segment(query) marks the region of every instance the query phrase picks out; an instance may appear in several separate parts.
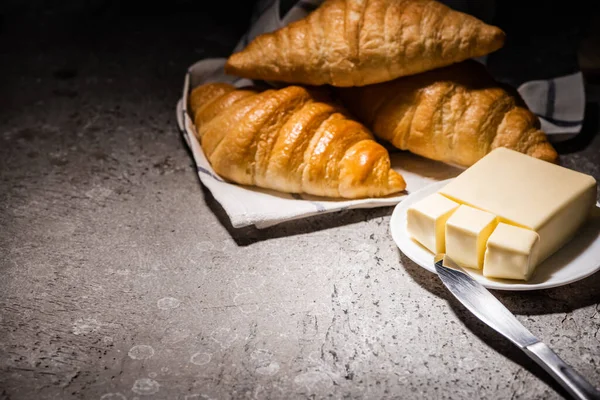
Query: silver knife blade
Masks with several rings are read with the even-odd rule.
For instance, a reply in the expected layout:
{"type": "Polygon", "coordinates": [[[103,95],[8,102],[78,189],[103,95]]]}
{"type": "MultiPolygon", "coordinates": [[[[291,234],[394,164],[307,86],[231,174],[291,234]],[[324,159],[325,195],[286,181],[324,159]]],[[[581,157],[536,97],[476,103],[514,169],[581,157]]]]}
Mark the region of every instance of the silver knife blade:
{"type": "Polygon", "coordinates": [[[451,293],[470,311],[482,321],[515,344],[559,382],[574,398],[584,400],[600,400],[600,392],[582,376],[569,365],[564,362],[552,349],[538,339],[518,321],[514,315],[482,285],[474,279],[446,255],[440,254],[435,257],[435,268],[439,277],[451,293]]]}
{"type": "Polygon", "coordinates": [[[451,293],[470,311],[482,321],[504,336],[520,348],[524,348],[540,341],[527,329],[520,323],[514,315],[481,284],[473,279],[471,276],[446,255],[441,254],[435,257],[435,268],[441,280],[451,293]]]}

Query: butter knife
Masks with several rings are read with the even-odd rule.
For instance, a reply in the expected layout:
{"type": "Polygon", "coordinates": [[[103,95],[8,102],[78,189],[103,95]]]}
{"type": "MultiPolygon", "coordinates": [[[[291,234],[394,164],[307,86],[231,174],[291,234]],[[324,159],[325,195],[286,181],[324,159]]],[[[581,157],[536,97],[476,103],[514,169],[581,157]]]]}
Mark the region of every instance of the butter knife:
{"type": "Polygon", "coordinates": [[[451,293],[470,311],[482,321],[516,345],[560,383],[574,398],[587,400],[594,399],[600,399],[600,392],[578,373],[561,359],[557,354],[525,328],[509,310],[481,284],[475,280],[445,254],[438,254],[435,258],[435,268],[440,279],[451,293]]]}

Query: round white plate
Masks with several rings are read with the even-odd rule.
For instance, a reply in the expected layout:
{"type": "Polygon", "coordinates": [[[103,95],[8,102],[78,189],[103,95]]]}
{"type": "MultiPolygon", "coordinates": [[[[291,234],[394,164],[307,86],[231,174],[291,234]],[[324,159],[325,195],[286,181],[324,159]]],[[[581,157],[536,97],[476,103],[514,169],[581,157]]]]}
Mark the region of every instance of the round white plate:
{"type": "MultiPolygon", "coordinates": [[[[556,253],[537,266],[533,276],[526,282],[487,278],[482,275],[479,270],[466,269],[472,277],[489,289],[521,291],[544,289],[565,285],[582,279],[600,270],[600,210],[597,206],[588,222],[578,231],[575,237],[556,253]]],[[[394,241],[402,252],[418,265],[434,273],[434,255],[411,238],[406,230],[406,211],[413,204],[424,197],[437,191],[453,179],[434,183],[409,195],[395,207],[390,222],[391,233],[394,241]]]]}

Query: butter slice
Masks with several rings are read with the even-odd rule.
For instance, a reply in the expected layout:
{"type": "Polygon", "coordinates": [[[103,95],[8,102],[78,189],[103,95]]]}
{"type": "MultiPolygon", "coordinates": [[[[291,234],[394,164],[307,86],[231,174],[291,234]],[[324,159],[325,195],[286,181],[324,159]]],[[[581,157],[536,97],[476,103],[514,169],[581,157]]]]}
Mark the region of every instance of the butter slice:
{"type": "Polygon", "coordinates": [[[483,266],[486,243],[497,224],[497,219],[495,215],[466,205],[461,205],[446,222],[445,243],[446,241],[446,254],[454,261],[463,267],[475,269],[481,269],[483,266]]]}
{"type": "Polygon", "coordinates": [[[437,193],[433,193],[411,206],[407,211],[407,229],[412,238],[414,239],[433,253],[441,253],[445,252],[445,225],[447,220],[460,205],[437,193]]]}
{"type": "Polygon", "coordinates": [[[498,215],[499,221],[532,230],[539,234],[539,257],[537,262],[541,262],[560,248],[572,237],[586,219],[596,201],[596,180],[591,176],[505,148],[497,148],[484,157],[439,191],[440,193],[457,202],[475,207],[498,215]]]}
{"type": "Polygon", "coordinates": [[[500,223],[488,239],[483,270],[483,275],[487,277],[521,280],[527,280],[533,272],[538,262],[540,246],[540,236],[534,231],[502,223],[500,223]]]}

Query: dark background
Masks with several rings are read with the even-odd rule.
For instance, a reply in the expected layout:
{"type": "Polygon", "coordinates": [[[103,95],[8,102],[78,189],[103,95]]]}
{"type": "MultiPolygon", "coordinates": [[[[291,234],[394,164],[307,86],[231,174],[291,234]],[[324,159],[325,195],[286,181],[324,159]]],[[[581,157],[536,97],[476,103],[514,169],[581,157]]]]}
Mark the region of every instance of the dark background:
{"type": "MultiPolygon", "coordinates": [[[[275,280],[273,286],[265,285],[264,296],[287,302],[293,298],[266,292],[270,287],[296,295],[317,286],[306,299],[331,298],[339,326],[327,330],[325,361],[336,366],[338,345],[351,337],[359,347],[370,347],[345,328],[347,312],[327,290],[319,293],[322,277],[317,268],[342,245],[353,248],[370,236],[389,255],[379,259],[370,280],[361,279],[353,315],[374,315],[389,299],[370,281],[385,281],[406,269],[397,266],[385,219],[392,209],[352,210],[280,225],[269,230],[233,229],[220,205],[201,184],[175,124],[175,104],[180,97],[186,68],[203,57],[228,56],[249,24],[253,1],[32,1],[0,0],[0,399],[98,398],[110,391],[126,393],[131,400],[135,380],[153,371],[161,385],[160,398],[178,398],[205,387],[224,397],[232,390],[253,390],[255,379],[237,369],[218,367],[240,359],[246,353],[217,351],[203,378],[190,368],[188,347],[160,346],[185,353],[185,360],[165,352],[156,354],[145,366],[125,355],[135,344],[160,344],[164,328],[172,323],[155,305],[160,297],[191,298],[206,310],[196,315],[191,308],[180,307],[181,326],[189,325],[191,346],[209,347],[214,342],[207,336],[214,327],[230,321],[229,308],[212,307],[230,301],[231,279],[239,271],[263,271],[275,280]],[[267,267],[269,262],[295,265],[293,280],[267,267]],[[205,253],[189,253],[197,241],[216,249],[205,253]],[[280,248],[294,247],[302,257],[289,258],[280,248]],[[353,223],[364,224],[351,235],[340,227],[353,223]],[[329,228],[328,238],[306,234],[329,228]],[[170,366],[171,372],[162,374],[160,366],[170,366]]],[[[563,74],[584,66],[589,102],[583,134],[559,147],[563,165],[590,174],[600,181],[600,141],[597,123],[600,21],[590,2],[498,2],[493,21],[508,33],[507,47],[490,56],[490,69],[498,76],[515,84],[525,80],[563,74]]],[[[520,314],[534,314],[526,320],[590,378],[598,376],[596,364],[584,358],[597,349],[593,304],[598,304],[598,274],[576,285],[528,296],[506,295],[502,299],[520,314]],[[578,327],[566,313],[580,308],[578,327]]],[[[412,280],[426,288],[429,294],[409,288],[435,306],[430,313],[438,318],[416,320],[413,334],[424,343],[430,337],[416,332],[416,325],[446,327],[447,310],[443,286],[419,268],[402,259],[412,280]]],[[[511,384],[522,385],[524,393],[549,393],[532,377],[494,353],[490,370],[475,371],[485,377],[500,377],[485,388],[486,393],[497,393],[498,383],[508,398],[511,384]]],[[[382,382],[380,394],[388,388],[439,388],[452,397],[467,397],[465,386],[428,373],[424,377],[382,382]]],[[[535,371],[511,346],[484,329],[464,309],[457,314],[490,347],[535,371]]],[[[359,368],[341,379],[336,394],[361,395],[363,377],[378,377],[379,362],[359,368]]],[[[251,320],[265,327],[278,318],[285,322],[297,320],[284,309],[274,308],[275,314],[251,320]]],[[[395,347],[384,336],[374,343],[392,347],[393,356],[403,357],[413,347],[395,347]]],[[[446,354],[452,365],[465,351],[447,346],[446,354]]],[[[282,376],[295,373],[296,364],[282,365],[282,376]]],[[[257,326],[240,324],[240,338],[257,326]]],[[[389,314],[391,332],[397,333],[396,315],[389,314]]],[[[448,361],[429,359],[434,367],[448,361]]],[[[282,348],[281,353],[294,355],[294,349],[282,348]]],[[[470,349],[489,349],[476,342],[470,349]]],[[[286,325],[279,332],[294,331],[286,325]]],[[[277,390],[266,388],[277,398],[277,390]]]]}
{"type": "MultiPolygon", "coordinates": [[[[136,0],[99,0],[77,1],[39,0],[32,1],[4,0],[0,5],[0,71],[1,109],[6,111],[14,100],[16,79],[33,75],[41,78],[52,76],[60,80],[92,74],[99,67],[107,74],[118,64],[151,69],[153,75],[169,81],[175,91],[179,91],[181,76],[188,65],[204,57],[227,56],[248,26],[255,1],[195,1],[181,0],[148,2],[136,0]]],[[[587,79],[596,82],[600,63],[599,15],[593,1],[488,1],[465,0],[453,2],[504,29],[507,34],[507,43],[504,48],[490,56],[490,71],[497,77],[516,85],[528,80],[562,75],[584,68],[587,79]]],[[[282,13],[289,7],[293,0],[280,1],[282,13]]]]}

